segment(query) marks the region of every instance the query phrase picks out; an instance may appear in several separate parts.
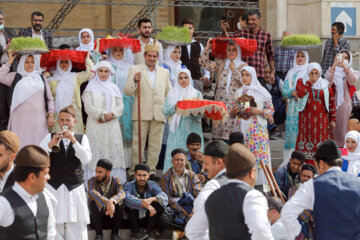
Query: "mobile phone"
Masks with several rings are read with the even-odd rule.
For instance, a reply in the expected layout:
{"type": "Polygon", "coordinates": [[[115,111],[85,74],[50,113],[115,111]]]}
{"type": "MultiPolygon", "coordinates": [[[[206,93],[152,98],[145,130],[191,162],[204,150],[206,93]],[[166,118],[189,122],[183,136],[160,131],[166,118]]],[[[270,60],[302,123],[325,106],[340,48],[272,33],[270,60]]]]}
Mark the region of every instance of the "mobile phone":
{"type": "Polygon", "coordinates": [[[342,61],[342,54],[340,53],[337,54],[337,59],[338,61],[342,61]]]}
{"type": "Polygon", "coordinates": [[[341,154],[341,156],[347,156],[348,154],[348,149],[346,148],[339,148],[339,150],[341,154]]]}

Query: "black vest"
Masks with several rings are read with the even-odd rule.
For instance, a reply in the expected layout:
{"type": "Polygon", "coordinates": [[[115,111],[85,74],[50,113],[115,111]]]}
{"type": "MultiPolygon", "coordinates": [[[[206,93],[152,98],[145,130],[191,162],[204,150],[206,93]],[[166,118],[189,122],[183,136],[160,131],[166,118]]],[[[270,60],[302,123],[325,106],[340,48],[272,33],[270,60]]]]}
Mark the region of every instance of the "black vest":
{"type": "Polygon", "coordinates": [[[15,182],[14,171],[14,169],[13,169],[10,174],[9,174],[3,189],[2,191],[4,192],[7,188],[9,188],[13,186],[15,182]]]}
{"type": "Polygon", "coordinates": [[[47,240],[47,232],[49,212],[46,202],[45,197],[43,193],[39,193],[36,201],[37,205],[37,210],[36,217],[34,216],[32,211],[21,197],[11,188],[2,193],[2,194],[7,200],[10,204],[13,210],[14,214],[14,222],[10,226],[6,227],[0,227],[0,239],[13,240],[47,240]]]}
{"type": "Polygon", "coordinates": [[[243,203],[246,193],[252,188],[241,183],[229,183],[216,190],[210,195],[205,203],[205,209],[209,222],[209,236],[211,240],[250,240],[251,236],[248,228],[245,222],[243,211],[243,203]]]}
{"type": "MultiPolygon", "coordinates": [[[[71,141],[66,151],[64,146],[63,141],[60,141],[60,150],[58,153],[52,152],[50,154],[50,174],[51,178],[48,183],[57,190],[63,183],[66,187],[70,191],[81,185],[84,182],[83,177],[82,166],[81,162],[75,155],[75,150],[72,146],[71,141]]],[[[76,134],[75,133],[74,137],[80,144],[84,135],[76,134]]],[[[51,137],[55,134],[53,133],[51,137]]]]}
{"type": "MultiPolygon", "coordinates": [[[[12,96],[15,89],[16,84],[22,79],[22,75],[16,73],[15,77],[12,83],[10,88],[10,92],[9,97],[10,105],[11,107],[12,96]]],[[[46,112],[48,112],[48,101],[46,85],[45,86],[45,81],[44,77],[40,74],[42,81],[43,79],[44,87],[44,97],[46,112]]]]}
{"type": "Polygon", "coordinates": [[[220,187],[224,186],[227,182],[228,180],[228,178],[225,171],[224,173],[216,177],[215,179],[220,185],[220,187]]]}
{"type": "Polygon", "coordinates": [[[201,70],[199,62],[199,59],[201,51],[201,47],[199,42],[193,42],[191,45],[190,59],[187,49],[187,46],[181,46],[181,58],[182,64],[184,64],[190,71],[193,79],[195,80],[199,80],[202,76],[201,70]]]}

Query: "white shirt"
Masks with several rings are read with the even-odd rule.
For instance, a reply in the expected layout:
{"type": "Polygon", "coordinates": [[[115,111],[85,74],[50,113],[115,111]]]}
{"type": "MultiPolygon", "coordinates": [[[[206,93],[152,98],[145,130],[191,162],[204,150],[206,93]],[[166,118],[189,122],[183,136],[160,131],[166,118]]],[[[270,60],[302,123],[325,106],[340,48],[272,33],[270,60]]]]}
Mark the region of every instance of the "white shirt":
{"type": "MultiPolygon", "coordinates": [[[[206,78],[210,79],[210,72],[203,68],[202,69],[204,73],[204,77],[208,77],[206,78]]],[[[191,44],[188,44],[187,47],[188,55],[190,60],[191,52],[191,44]]],[[[204,48],[202,44],[202,42],[201,44],[199,41],[201,50],[200,55],[203,52],[204,48]]],[[[193,38],[192,41],[192,43],[197,41],[193,38]]],[[[200,79],[195,79],[198,80],[200,79]]]]}
{"type": "Polygon", "coordinates": [[[291,238],[289,234],[286,230],[281,221],[281,218],[279,218],[271,227],[271,231],[273,236],[275,240],[294,240],[294,238],[291,238]]]}
{"type": "Polygon", "coordinates": [[[226,169],[222,169],[221,171],[217,173],[215,177],[211,180],[207,182],[194,202],[194,207],[193,209],[194,213],[188,222],[185,229],[186,236],[191,240],[209,240],[209,230],[208,221],[205,210],[205,203],[209,196],[216,190],[220,188],[220,183],[214,178],[216,178],[226,172],[226,169]]]}
{"type": "MultiPolygon", "coordinates": [[[[281,212],[281,219],[284,226],[290,235],[290,236],[294,238],[300,234],[301,230],[301,226],[297,219],[299,215],[304,211],[302,210],[308,209],[312,211],[314,207],[315,197],[313,179],[310,179],[301,185],[294,195],[288,202],[286,202],[281,212]]],[[[340,167],[332,167],[327,170],[330,171],[341,171],[340,167]]]]}
{"type": "Polygon", "coordinates": [[[32,38],[36,38],[36,37],[41,39],[44,40],[42,32],[42,30],[40,30],[37,34],[33,28],[32,29],[32,38]]]}
{"type": "MultiPolygon", "coordinates": [[[[82,165],[88,164],[91,161],[92,155],[90,148],[89,141],[86,135],[83,135],[81,146],[79,142],[77,142],[72,145],[75,151],[75,156],[80,160],[82,165]]],[[[45,138],[41,141],[40,145],[43,149],[49,153],[53,152],[51,151],[53,150],[48,147],[48,144],[51,140],[51,134],[47,134],[45,138]]],[[[70,143],[70,140],[64,138],[60,141],[63,141],[65,149],[67,149],[70,143]]]]}
{"type": "MultiPolygon", "coordinates": [[[[53,203],[56,203],[56,200],[54,196],[46,190],[44,189],[43,193],[45,197],[46,202],[49,212],[47,231],[47,240],[51,240],[55,239],[56,235],[55,220],[53,209],[53,203]]],[[[12,208],[10,204],[4,196],[0,196],[0,226],[5,227],[9,227],[14,221],[14,213],[12,208]]],[[[38,206],[36,202],[38,195],[34,195],[34,196],[29,193],[16,182],[12,188],[25,202],[28,206],[34,215],[36,216],[38,206]]]]}
{"type": "Polygon", "coordinates": [[[5,186],[6,180],[7,182],[8,177],[13,170],[14,168],[14,164],[12,164],[12,166],[10,170],[6,172],[3,178],[0,177],[0,193],[2,192],[5,186]]]}
{"type": "Polygon", "coordinates": [[[151,84],[152,84],[152,88],[154,89],[155,88],[156,78],[156,67],[157,69],[156,65],[153,71],[149,71],[151,70],[146,66],[149,76],[151,84]]]}

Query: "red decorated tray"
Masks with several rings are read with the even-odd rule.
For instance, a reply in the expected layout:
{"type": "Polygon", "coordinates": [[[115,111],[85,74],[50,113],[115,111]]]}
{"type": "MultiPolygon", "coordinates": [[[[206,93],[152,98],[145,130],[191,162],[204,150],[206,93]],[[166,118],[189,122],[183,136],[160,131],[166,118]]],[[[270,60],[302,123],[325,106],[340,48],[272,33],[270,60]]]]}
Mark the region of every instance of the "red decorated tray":
{"type": "Polygon", "coordinates": [[[104,38],[100,39],[100,43],[99,52],[103,52],[112,47],[119,47],[128,48],[132,49],[132,53],[136,53],[141,51],[141,46],[140,41],[141,40],[132,38],[124,37],[117,37],[115,38],[104,38]]]}
{"type": "Polygon", "coordinates": [[[48,70],[51,68],[56,67],[56,64],[58,60],[70,60],[72,63],[72,67],[77,69],[81,69],[82,70],[86,68],[85,65],[85,60],[88,53],[87,51],[67,50],[49,50],[51,51],[47,53],[43,53],[41,57],[40,65],[42,68],[46,68],[48,70]]]}
{"type": "Polygon", "coordinates": [[[226,58],[226,52],[227,46],[229,42],[232,42],[241,47],[241,54],[242,58],[252,56],[257,49],[257,41],[253,39],[232,38],[217,38],[212,40],[212,45],[211,54],[217,58],[222,58],[220,59],[226,58]]]}
{"type": "Polygon", "coordinates": [[[209,118],[213,120],[222,120],[225,116],[227,113],[227,111],[225,103],[216,101],[206,100],[182,100],[184,101],[179,101],[177,104],[178,110],[177,108],[177,113],[182,114],[180,115],[188,116],[191,114],[195,115],[199,114],[203,114],[209,118]]]}

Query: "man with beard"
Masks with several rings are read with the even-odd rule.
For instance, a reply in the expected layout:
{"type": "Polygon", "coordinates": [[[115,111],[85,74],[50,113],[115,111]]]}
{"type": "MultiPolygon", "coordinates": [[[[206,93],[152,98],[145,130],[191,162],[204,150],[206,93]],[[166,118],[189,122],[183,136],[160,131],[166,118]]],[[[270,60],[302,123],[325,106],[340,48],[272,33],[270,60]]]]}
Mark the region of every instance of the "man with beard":
{"type": "Polygon", "coordinates": [[[42,28],[44,20],[44,14],[40,12],[36,11],[31,14],[31,27],[20,29],[19,33],[19,37],[30,37],[34,38],[37,37],[43,40],[46,44],[49,49],[53,49],[52,42],[53,38],[52,33],[43,30],[42,28]]]}
{"type": "MultiPolygon", "coordinates": [[[[135,54],[134,55],[134,64],[137,65],[145,62],[144,55],[145,50],[145,46],[150,45],[148,44],[153,44],[154,40],[151,36],[152,32],[152,23],[150,19],[146,18],[143,18],[138,21],[138,28],[139,38],[141,45],[141,51],[135,54]]],[[[161,66],[162,65],[163,57],[163,48],[161,43],[157,41],[156,41],[155,45],[159,47],[159,56],[157,64],[161,66]]]]}
{"type": "Polygon", "coordinates": [[[120,183],[118,178],[111,176],[112,165],[111,161],[104,159],[100,159],[97,163],[96,172],[95,177],[89,179],[88,184],[89,188],[90,210],[90,215],[91,223],[94,227],[96,232],[95,240],[103,240],[103,234],[102,232],[103,228],[103,223],[106,222],[110,223],[112,227],[111,240],[119,240],[118,231],[119,231],[122,214],[122,203],[126,196],[120,183]]]}
{"type": "Polygon", "coordinates": [[[14,132],[6,130],[0,132],[0,193],[2,192],[13,185],[15,181],[14,174],[14,164],[13,162],[15,158],[20,146],[20,142],[18,137],[14,132]]]}

